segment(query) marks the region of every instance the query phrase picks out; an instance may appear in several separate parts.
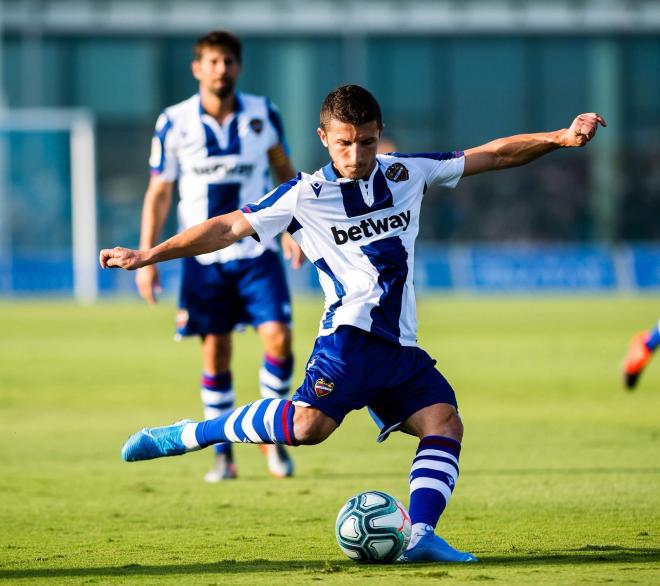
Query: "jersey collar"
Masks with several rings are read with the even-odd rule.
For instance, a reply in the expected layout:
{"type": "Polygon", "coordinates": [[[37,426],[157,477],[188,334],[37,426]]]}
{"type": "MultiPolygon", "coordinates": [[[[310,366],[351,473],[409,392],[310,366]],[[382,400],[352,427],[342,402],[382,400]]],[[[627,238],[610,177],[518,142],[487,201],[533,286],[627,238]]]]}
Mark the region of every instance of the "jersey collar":
{"type": "MultiPolygon", "coordinates": [[[[243,111],[244,109],[243,101],[239,92],[235,92],[234,97],[234,108],[233,113],[237,114],[243,111]]],[[[200,116],[207,115],[211,116],[203,107],[201,99],[201,94],[197,93],[198,102],[199,106],[199,112],[200,116]]]]}
{"type": "Polygon", "coordinates": [[[342,177],[340,178],[338,177],[334,167],[332,161],[330,162],[322,168],[322,172],[326,180],[334,182],[350,182],[365,181],[371,184],[373,180],[375,174],[379,167],[379,162],[376,157],[374,168],[370,174],[369,178],[366,180],[361,179],[359,180],[353,180],[346,178],[342,177]]]}

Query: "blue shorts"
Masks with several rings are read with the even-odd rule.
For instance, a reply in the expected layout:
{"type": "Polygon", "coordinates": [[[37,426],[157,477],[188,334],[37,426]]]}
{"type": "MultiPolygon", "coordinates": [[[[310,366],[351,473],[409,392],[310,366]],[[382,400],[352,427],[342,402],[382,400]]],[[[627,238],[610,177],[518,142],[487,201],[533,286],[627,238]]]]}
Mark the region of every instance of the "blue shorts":
{"type": "Polygon", "coordinates": [[[268,250],[258,257],[205,265],[192,258],[183,258],[183,268],[177,317],[177,334],[182,336],[230,333],[240,323],[256,327],[264,322],[273,321],[289,324],[291,320],[291,302],[283,265],[277,252],[268,250]]]}
{"type": "Polygon", "coordinates": [[[455,394],[451,386],[435,367],[436,362],[422,348],[400,346],[375,335],[351,326],[340,326],[333,334],[318,337],[306,368],[305,380],[291,400],[315,407],[340,424],[349,412],[367,406],[371,415],[381,430],[378,441],[386,439],[390,432],[398,429],[407,418],[424,407],[439,403],[446,403],[457,407],[455,394]]]}

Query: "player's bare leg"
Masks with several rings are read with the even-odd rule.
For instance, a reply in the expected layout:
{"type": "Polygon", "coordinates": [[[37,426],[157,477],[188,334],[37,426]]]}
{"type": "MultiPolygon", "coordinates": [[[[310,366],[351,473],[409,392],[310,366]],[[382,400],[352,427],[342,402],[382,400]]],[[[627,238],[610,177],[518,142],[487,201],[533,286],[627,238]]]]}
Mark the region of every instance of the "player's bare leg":
{"type": "Polygon", "coordinates": [[[338,425],[333,419],[314,407],[305,407],[298,405],[295,411],[293,419],[293,429],[296,440],[299,445],[315,445],[321,443],[326,439],[337,429],[338,425]]]}
{"type": "MultiPolygon", "coordinates": [[[[288,397],[291,383],[293,364],[291,349],[291,332],[289,327],[285,322],[269,321],[261,324],[256,328],[261,339],[264,351],[264,362],[259,374],[260,382],[260,393],[263,398],[271,398],[284,399],[288,397]]],[[[277,444],[261,444],[260,447],[266,456],[269,471],[274,476],[280,478],[293,476],[294,464],[292,458],[283,445],[277,444]]]]}
{"type": "Polygon", "coordinates": [[[462,421],[455,407],[451,405],[443,403],[439,403],[427,407],[418,411],[408,418],[404,423],[406,429],[421,439],[430,435],[439,435],[448,437],[458,442],[462,442],[463,432],[463,426],[462,421]]]}
{"type": "MultiPolygon", "coordinates": [[[[232,410],[235,406],[235,400],[230,369],[232,346],[231,334],[208,334],[202,337],[201,345],[203,368],[201,396],[204,407],[204,416],[207,420],[216,418],[232,410]]],[[[231,444],[219,444],[214,448],[215,455],[212,467],[203,477],[206,482],[213,483],[236,478],[237,472],[231,444]]]]}
{"type": "Polygon", "coordinates": [[[404,428],[418,437],[420,441],[411,469],[410,484],[410,504],[409,511],[413,527],[410,544],[400,560],[408,562],[427,561],[456,562],[475,562],[477,558],[469,553],[456,550],[440,537],[435,534],[435,527],[451,496],[458,476],[458,461],[463,433],[463,425],[455,406],[444,403],[438,403],[426,407],[416,412],[404,422],[404,428]]]}

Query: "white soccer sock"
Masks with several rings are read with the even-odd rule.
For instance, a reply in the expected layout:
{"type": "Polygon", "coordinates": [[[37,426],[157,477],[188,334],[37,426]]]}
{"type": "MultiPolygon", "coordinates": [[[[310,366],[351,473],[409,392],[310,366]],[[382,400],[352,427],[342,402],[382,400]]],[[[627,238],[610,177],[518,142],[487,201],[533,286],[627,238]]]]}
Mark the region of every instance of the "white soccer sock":
{"type": "Polygon", "coordinates": [[[412,549],[425,534],[430,531],[434,531],[433,527],[424,523],[416,523],[412,525],[411,532],[411,537],[407,549],[412,549]]]}
{"type": "Polygon", "coordinates": [[[181,440],[185,447],[190,451],[194,451],[200,448],[196,438],[195,431],[198,424],[193,422],[185,425],[182,431],[181,436],[181,440]]]}

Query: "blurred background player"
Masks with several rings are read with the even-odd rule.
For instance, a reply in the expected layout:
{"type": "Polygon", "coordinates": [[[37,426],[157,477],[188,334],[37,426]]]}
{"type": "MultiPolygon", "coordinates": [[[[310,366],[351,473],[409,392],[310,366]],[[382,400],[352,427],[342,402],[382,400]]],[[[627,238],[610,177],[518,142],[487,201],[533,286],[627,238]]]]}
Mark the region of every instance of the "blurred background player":
{"type": "Polygon", "coordinates": [[[660,344],[660,320],[651,330],[639,332],[633,336],[630,342],[627,355],[624,360],[623,369],[624,379],[624,383],[627,389],[632,390],[636,387],[639,378],[642,372],[649,362],[653,353],[660,344]]]}
{"type": "MultiPolygon", "coordinates": [[[[279,184],[295,176],[290,159],[279,112],[266,97],[236,92],[235,85],[241,71],[242,49],[240,39],[227,31],[212,31],[196,41],[191,71],[199,84],[199,92],[188,99],[165,109],[156,123],[150,159],[151,177],[143,204],[140,243],[141,250],[152,248],[159,238],[171,205],[174,182],[178,181],[179,196],[178,211],[179,230],[184,230],[211,217],[232,211],[253,200],[255,193],[267,193],[271,187],[269,169],[279,184]]],[[[288,396],[293,366],[290,325],[291,313],[289,292],[276,241],[260,242],[248,237],[225,250],[184,259],[176,326],[178,336],[200,336],[202,356],[201,398],[206,419],[212,419],[234,409],[235,398],[230,367],[232,329],[241,324],[251,324],[260,336],[266,354],[259,375],[261,396],[283,399],[288,396]]],[[[215,462],[204,480],[214,482],[237,477],[230,443],[216,446],[215,462]]],[[[156,268],[150,265],[137,272],[136,281],[140,295],[150,304],[155,303],[160,287],[160,278],[156,268]]],[[[283,446],[265,446],[269,469],[274,476],[284,477],[293,474],[293,463],[283,446]]],[[[281,240],[284,255],[297,269],[303,258],[299,247],[287,234],[281,240]]]]}

